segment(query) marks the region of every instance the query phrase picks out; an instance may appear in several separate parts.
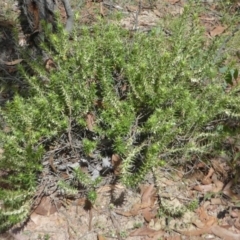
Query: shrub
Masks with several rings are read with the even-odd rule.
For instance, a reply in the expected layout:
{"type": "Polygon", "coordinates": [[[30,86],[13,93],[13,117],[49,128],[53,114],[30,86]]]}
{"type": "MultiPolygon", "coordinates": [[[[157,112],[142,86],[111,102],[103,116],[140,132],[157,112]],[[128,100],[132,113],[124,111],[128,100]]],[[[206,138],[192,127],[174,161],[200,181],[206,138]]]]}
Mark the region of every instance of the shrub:
{"type": "MultiPolygon", "coordinates": [[[[31,201],[37,182],[37,177],[41,170],[41,160],[46,150],[46,142],[67,132],[73,123],[83,130],[89,127],[85,117],[89,114],[95,117],[91,131],[94,137],[88,135],[80,138],[83,153],[88,155],[97,150],[101,152],[102,141],[107,141],[108,148],[107,155],[117,154],[122,158],[120,180],[128,186],[133,186],[143,179],[146,174],[151,168],[163,164],[183,164],[194,156],[202,157],[208,155],[213,155],[220,151],[220,146],[229,134],[235,134],[227,124],[230,119],[234,120],[239,118],[240,99],[238,95],[239,86],[226,93],[226,83],[218,68],[224,66],[223,59],[215,59],[221,38],[215,39],[207,44],[196,14],[190,8],[186,8],[183,15],[173,20],[167,25],[170,35],[166,35],[160,26],[148,33],[137,32],[133,35],[115,24],[110,24],[105,21],[100,21],[91,28],[83,27],[80,33],[74,32],[71,41],[60,25],[58,34],[49,34],[47,25],[45,29],[50,44],[42,46],[52,58],[55,67],[48,71],[37,61],[26,60],[34,73],[20,69],[28,84],[28,90],[24,97],[18,94],[2,108],[2,123],[6,124],[10,131],[0,131],[1,146],[4,150],[0,163],[0,172],[5,175],[0,180],[0,228],[4,229],[26,218],[31,206],[31,201]]],[[[74,176],[89,189],[88,194],[93,202],[96,197],[93,191],[98,181],[93,180],[79,171],[74,176]]],[[[68,188],[62,181],[58,184],[68,188]]]]}

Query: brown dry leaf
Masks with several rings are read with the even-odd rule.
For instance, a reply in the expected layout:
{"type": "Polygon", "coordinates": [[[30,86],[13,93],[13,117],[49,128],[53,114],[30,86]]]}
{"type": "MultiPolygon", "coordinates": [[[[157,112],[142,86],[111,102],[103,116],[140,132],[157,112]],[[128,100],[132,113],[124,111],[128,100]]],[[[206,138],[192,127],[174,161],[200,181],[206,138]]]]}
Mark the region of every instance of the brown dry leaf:
{"type": "Polygon", "coordinates": [[[212,37],[216,37],[214,36],[220,35],[224,32],[227,27],[225,26],[220,25],[216,26],[213,30],[210,31],[210,36],[212,37]]]}
{"type": "Polygon", "coordinates": [[[207,176],[205,176],[202,180],[202,184],[207,185],[211,184],[212,183],[212,179],[211,178],[214,172],[214,169],[212,168],[210,168],[208,172],[207,176]]]}
{"type": "Polygon", "coordinates": [[[209,216],[206,212],[203,206],[200,207],[196,210],[198,211],[196,211],[199,216],[199,218],[204,225],[208,227],[211,226],[217,222],[217,218],[213,217],[214,216],[209,216]]]}
{"type": "Polygon", "coordinates": [[[208,184],[210,185],[197,185],[192,188],[198,191],[206,193],[207,192],[212,192],[213,190],[213,184],[208,184]]]}
{"type": "Polygon", "coordinates": [[[130,211],[124,212],[120,210],[115,210],[115,214],[116,213],[120,215],[128,217],[133,216],[135,216],[139,214],[139,210],[141,210],[141,204],[139,203],[135,203],[132,207],[130,211]]]}
{"type": "Polygon", "coordinates": [[[204,177],[203,171],[199,170],[195,170],[195,171],[192,172],[194,173],[187,174],[186,178],[190,180],[192,182],[194,182],[201,181],[204,177]]]}
{"type": "Polygon", "coordinates": [[[227,203],[228,202],[224,201],[224,199],[218,198],[211,198],[211,200],[210,200],[212,205],[227,205],[227,203]]]}
{"type": "Polygon", "coordinates": [[[225,177],[227,177],[227,171],[225,171],[229,168],[226,165],[226,161],[223,160],[225,159],[218,157],[220,158],[217,158],[211,159],[211,163],[213,167],[216,172],[221,174],[225,177]]]}
{"type": "Polygon", "coordinates": [[[54,172],[57,173],[57,170],[55,166],[54,165],[54,155],[52,154],[49,158],[49,164],[54,172]]]}
{"type": "Polygon", "coordinates": [[[163,15],[161,12],[156,9],[153,10],[153,11],[156,16],[158,17],[162,17],[163,15]]]}
{"type": "Polygon", "coordinates": [[[204,21],[213,21],[216,19],[214,17],[202,16],[200,16],[200,19],[204,21]]]}
{"type": "Polygon", "coordinates": [[[97,190],[97,194],[98,193],[110,192],[112,190],[119,189],[121,190],[126,188],[122,185],[120,184],[113,185],[115,184],[108,184],[110,185],[106,185],[98,188],[100,189],[97,190]]]}
{"type": "Polygon", "coordinates": [[[54,61],[50,58],[46,60],[45,63],[45,67],[48,72],[50,72],[52,70],[57,68],[56,63],[55,65],[54,61]]]}
{"type": "Polygon", "coordinates": [[[194,230],[186,231],[180,231],[178,230],[176,231],[184,235],[189,236],[199,236],[207,233],[211,233],[211,227],[215,225],[217,223],[217,219],[215,217],[211,216],[208,215],[205,210],[203,206],[200,207],[196,210],[198,211],[196,211],[199,216],[199,218],[203,224],[202,226],[200,225],[202,224],[197,224],[198,227],[201,227],[203,228],[194,230]]]}
{"type": "Polygon", "coordinates": [[[207,167],[206,163],[202,162],[197,163],[194,167],[194,168],[198,169],[202,168],[206,168],[207,167]]]}
{"type": "Polygon", "coordinates": [[[48,216],[54,213],[61,207],[61,203],[60,202],[54,203],[51,199],[50,197],[46,196],[44,196],[41,200],[40,204],[37,207],[34,212],[37,214],[45,216],[48,216]]]}
{"type": "Polygon", "coordinates": [[[199,236],[207,233],[211,233],[211,227],[207,227],[207,226],[201,229],[192,230],[188,231],[184,230],[174,230],[177,232],[184,235],[189,236],[199,236]]]}
{"type": "Polygon", "coordinates": [[[151,219],[155,217],[155,215],[152,211],[152,207],[153,208],[155,203],[157,199],[156,193],[156,189],[155,189],[153,184],[149,185],[143,185],[139,188],[141,188],[141,209],[143,209],[142,214],[146,222],[150,222],[151,219]]]}
{"type": "Polygon", "coordinates": [[[231,198],[232,200],[233,201],[240,200],[240,196],[236,194],[231,190],[231,186],[233,185],[233,181],[230,181],[224,188],[222,192],[227,196],[231,198]]]}
{"type": "Polygon", "coordinates": [[[8,62],[2,61],[0,61],[0,63],[4,63],[2,64],[9,66],[13,66],[22,62],[24,60],[22,59],[16,59],[16,60],[8,62]]]}
{"type": "Polygon", "coordinates": [[[151,213],[151,209],[152,208],[148,207],[142,210],[142,214],[146,222],[149,223],[154,217],[155,216],[151,213]]]}
{"type": "Polygon", "coordinates": [[[240,230],[240,220],[238,215],[238,220],[237,218],[235,222],[234,223],[234,227],[239,230],[240,230]]]}
{"type": "Polygon", "coordinates": [[[209,227],[207,226],[202,229],[193,230],[189,231],[176,231],[184,235],[189,236],[197,236],[202,235],[207,233],[211,233],[222,239],[227,240],[239,240],[240,238],[240,234],[234,233],[224,228],[218,226],[218,225],[215,224],[209,227]]]}
{"type": "Polygon", "coordinates": [[[211,227],[211,232],[215,235],[222,239],[227,240],[239,240],[240,238],[240,234],[234,233],[224,228],[217,226],[219,225],[215,225],[211,227]]]}
{"type": "Polygon", "coordinates": [[[154,216],[154,212],[153,214],[152,209],[157,198],[156,197],[156,189],[155,189],[153,184],[149,185],[142,185],[141,188],[141,203],[135,203],[132,207],[130,211],[125,212],[118,210],[114,211],[118,214],[121,215],[128,217],[130,216],[134,216],[138,215],[140,210],[144,210],[142,212],[145,219],[148,223],[154,216]]]}
{"type": "Polygon", "coordinates": [[[87,199],[85,198],[80,198],[76,200],[72,203],[74,206],[80,206],[84,207],[86,204],[87,199]]]}
{"type": "Polygon", "coordinates": [[[135,203],[132,207],[130,211],[125,212],[118,210],[115,211],[117,214],[122,215],[127,217],[134,216],[138,215],[141,210],[142,212],[142,214],[145,220],[148,222],[155,217],[156,213],[155,209],[153,209],[156,199],[157,199],[156,194],[156,189],[155,189],[153,184],[149,185],[142,185],[141,188],[141,203],[135,203]]]}
{"type": "Polygon", "coordinates": [[[121,165],[122,161],[121,157],[117,154],[113,154],[111,160],[112,165],[114,170],[114,174],[117,176],[120,175],[121,171],[121,165]]]}
{"type": "Polygon", "coordinates": [[[232,218],[236,218],[240,217],[240,211],[239,213],[238,209],[235,209],[231,210],[230,208],[229,213],[232,218]]]}
{"type": "Polygon", "coordinates": [[[93,131],[94,124],[95,118],[95,116],[91,113],[87,113],[86,118],[87,127],[89,131],[93,131]]]}
{"type": "Polygon", "coordinates": [[[151,229],[146,226],[144,226],[142,227],[137,229],[132,232],[131,232],[129,236],[145,236],[152,237],[152,238],[157,236],[157,238],[159,238],[165,234],[165,232],[161,230],[157,230],[151,229]]]}
{"type": "Polygon", "coordinates": [[[95,102],[94,100],[94,105],[95,107],[104,108],[104,105],[102,100],[96,100],[95,102]]]}
{"type": "Polygon", "coordinates": [[[127,10],[130,12],[137,12],[138,10],[138,6],[134,6],[133,4],[133,6],[129,5],[130,6],[126,6],[127,10]]]}
{"type": "Polygon", "coordinates": [[[224,183],[217,179],[217,175],[215,174],[213,174],[212,179],[214,183],[214,185],[213,192],[216,193],[222,191],[223,187],[224,187],[224,183]]]}
{"type": "Polygon", "coordinates": [[[155,198],[156,190],[155,188],[154,190],[154,185],[152,184],[150,185],[144,185],[140,187],[141,189],[141,196],[142,206],[147,207],[152,207],[154,204],[156,197],[155,198]]]}
{"type": "Polygon", "coordinates": [[[99,234],[97,236],[98,240],[105,240],[107,239],[103,236],[99,234]]]}

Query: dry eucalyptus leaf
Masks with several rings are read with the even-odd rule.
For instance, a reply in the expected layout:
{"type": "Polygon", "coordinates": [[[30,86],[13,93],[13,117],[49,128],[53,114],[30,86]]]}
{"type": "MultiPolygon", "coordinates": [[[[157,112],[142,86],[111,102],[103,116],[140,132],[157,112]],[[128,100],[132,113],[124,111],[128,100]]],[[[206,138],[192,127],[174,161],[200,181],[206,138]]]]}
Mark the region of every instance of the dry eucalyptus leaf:
{"type": "Polygon", "coordinates": [[[40,204],[37,207],[34,212],[37,214],[45,216],[48,216],[56,212],[58,208],[62,207],[61,206],[61,203],[59,202],[56,203],[52,201],[50,197],[44,196],[41,200],[40,204]]]}
{"type": "Polygon", "coordinates": [[[141,204],[139,203],[135,203],[132,207],[130,211],[122,212],[124,211],[119,210],[115,210],[115,214],[116,213],[120,215],[128,217],[133,216],[134,216],[138,215],[140,210],[141,210],[141,204]]]}
{"type": "Polygon", "coordinates": [[[234,193],[231,188],[233,184],[233,181],[230,181],[224,188],[222,192],[224,193],[222,194],[224,194],[230,198],[231,198],[232,201],[238,201],[240,200],[240,196],[239,195],[234,193]]]}
{"type": "Polygon", "coordinates": [[[217,175],[215,174],[213,174],[212,178],[214,185],[213,192],[217,193],[218,192],[222,191],[223,187],[224,187],[224,183],[217,179],[217,175]]]}
{"type": "Polygon", "coordinates": [[[217,219],[215,217],[208,215],[203,206],[199,207],[197,210],[197,214],[199,215],[199,219],[207,226],[211,226],[212,225],[216,222],[217,222],[217,219]]]}
{"type": "Polygon", "coordinates": [[[56,63],[55,65],[54,61],[50,58],[46,60],[45,63],[45,67],[48,72],[50,72],[52,70],[57,68],[56,63]]]}
{"type": "Polygon", "coordinates": [[[220,35],[224,32],[227,27],[225,26],[217,25],[219,26],[217,26],[212,30],[210,32],[211,37],[214,37],[220,35]]]}
{"type": "Polygon", "coordinates": [[[159,238],[165,234],[165,232],[161,230],[157,230],[151,229],[146,226],[144,226],[142,227],[137,229],[132,232],[131,232],[129,236],[147,236],[152,238],[156,236],[159,238]]]}
{"type": "Polygon", "coordinates": [[[197,185],[193,187],[193,189],[198,191],[206,193],[207,192],[212,192],[213,188],[213,184],[210,184],[206,185],[197,185]]]}
{"type": "Polygon", "coordinates": [[[212,233],[222,239],[227,240],[239,240],[240,238],[240,234],[234,233],[228,230],[217,225],[215,225],[211,227],[211,229],[212,233]]]}
{"type": "Polygon", "coordinates": [[[156,189],[155,189],[153,184],[149,185],[145,185],[141,187],[141,192],[142,198],[141,196],[142,206],[149,207],[153,207],[156,200],[156,189]]]}
{"type": "Polygon", "coordinates": [[[97,236],[98,240],[105,240],[107,239],[103,236],[98,234],[97,236]]]}
{"type": "Polygon", "coordinates": [[[22,62],[24,60],[22,59],[16,59],[16,60],[8,62],[2,61],[0,61],[0,63],[2,63],[8,66],[13,66],[18,64],[22,62]]]}
{"type": "Polygon", "coordinates": [[[93,131],[94,124],[95,118],[95,117],[92,113],[88,113],[86,116],[86,119],[87,127],[89,131],[93,131]]]}
{"type": "Polygon", "coordinates": [[[120,176],[121,170],[121,165],[122,161],[121,157],[117,154],[112,154],[111,162],[114,170],[114,174],[118,176],[119,174],[120,176]]]}
{"type": "Polygon", "coordinates": [[[212,179],[211,178],[214,172],[214,169],[212,168],[210,168],[208,173],[207,176],[205,176],[202,180],[202,184],[207,185],[212,183],[212,179]]]}
{"type": "Polygon", "coordinates": [[[156,215],[152,214],[151,209],[152,208],[148,207],[142,210],[142,214],[146,222],[149,223],[155,216],[156,215]]]}

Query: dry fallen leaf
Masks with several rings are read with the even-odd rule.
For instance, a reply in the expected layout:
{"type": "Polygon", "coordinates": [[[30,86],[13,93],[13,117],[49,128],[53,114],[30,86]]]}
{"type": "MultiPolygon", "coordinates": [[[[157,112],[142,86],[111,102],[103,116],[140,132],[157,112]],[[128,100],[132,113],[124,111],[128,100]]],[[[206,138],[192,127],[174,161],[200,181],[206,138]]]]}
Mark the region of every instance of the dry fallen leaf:
{"type": "Polygon", "coordinates": [[[197,211],[199,218],[204,224],[202,228],[200,229],[193,230],[189,231],[183,231],[175,230],[178,232],[184,235],[189,236],[199,236],[207,233],[212,234],[213,234],[221,239],[230,240],[235,240],[240,239],[240,234],[234,233],[223,227],[218,226],[217,223],[217,218],[214,217],[207,214],[203,206],[201,206],[197,211]]]}
{"type": "Polygon", "coordinates": [[[50,72],[52,70],[57,68],[56,63],[55,65],[54,61],[50,58],[46,60],[45,63],[45,67],[48,72],[50,72]]]}
{"type": "Polygon", "coordinates": [[[129,236],[145,236],[152,237],[152,238],[156,236],[159,238],[165,234],[165,232],[161,230],[157,230],[151,229],[146,226],[144,226],[142,227],[137,229],[132,232],[131,232],[129,236]]]}
{"type": "Polygon", "coordinates": [[[138,10],[138,6],[134,6],[128,5],[130,6],[126,6],[127,10],[130,12],[137,12],[138,10]]]}
{"type": "Polygon", "coordinates": [[[212,179],[211,178],[214,172],[214,169],[212,168],[210,168],[208,172],[207,176],[205,176],[202,180],[202,184],[207,185],[212,183],[212,179]]]}
{"type": "Polygon", "coordinates": [[[149,207],[146,208],[142,210],[142,214],[146,222],[148,223],[152,220],[151,219],[155,217],[151,212],[151,208],[149,207]]]}
{"type": "Polygon", "coordinates": [[[37,208],[33,211],[37,214],[45,216],[48,216],[54,213],[61,207],[61,203],[59,201],[57,202],[53,202],[50,197],[46,196],[44,196],[41,200],[40,204],[37,207],[37,208]]]}
{"type": "Polygon", "coordinates": [[[142,214],[146,222],[150,222],[155,216],[155,213],[152,211],[155,203],[157,199],[156,193],[156,189],[155,189],[153,184],[149,185],[142,185],[141,188],[141,196],[142,194],[141,200],[141,204],[142,214]]]}
{"type": "Polygon", "coordinates": [[[156,194],[156,189],[154,189],[154,185],[152,184],[150,185],[145,185],[141,186],[141,193],[142,197],[141,195],[142,206],[149,207],[153,206],[154,204],[154,200],[155,202],[156,197],[153,196],[156,194]]]}
{"type": "Polygon", "coordinates": [[[200,219],[202,223],[204,223],[205,226],[211,226],[217,222],[217,219],[215,217],[208,215],[203,206],[200,207],[196,210],[198,211],[196,211],[199,216],[199,220],[200,219]]]}
{"type": "Polygon", "coordinates": [[[156,213],[155,208],[154,210],[154,205],[157,198],[156,195],[156,189],[155,189],[153,184],[149,185],[142,185],[141,188],[141,203],[136,203],[132,206],[131,210],[124,212],[119,210],[115,210],[116,213],[127,217],[134,216],[138,215],[140,212],[140,210],[143,215],[144,219],[148,222],[155,217],[156,213]]]}
{"type": "Polygon", "coordinates": [[[240,220],[239,216],[240,217],[238,212],[238,219],[236,219],[236,221],[234,223],[234,227],[239,230],[240,230],[240,220]]]}
{"type": "Polygon", "coordinates": [[[2,64],[9,66],[13,66],[17,64],[22,62],[24,60],[22,59],[16,59],[16,60],[8,62],[2,61],[1,59],[0,63],[4,63],[2,64]]]}
{"type": "Polygon", "coordinates": [[[216,172],[224,176],[225,179],[227,176],[227,170],[229,170],[229,168],[226,163],[227,161],[228,160],[220,157],[212,159],[211,158],[211,163],[215,171],[216,172]]]}
{"type": "Polygon", "coordinates": [[[139,203],[135,203],[132,207],[130,211],[129,211],[124,212],[120,210],[115,210],[115,214],[116,213],[120,215],[128,217],[135,216],[139,214],[139,210],[141,210],[141,204],[139,203]]]}
{"type": "Polygon", "coordinates": [[[106,185],[98,188],[97,193],[111,192],[110,191],[112,190],[119,189],[121,190],[126,188],[122,185],[120,184],[113,185],[115,184],[108,184],[110,185],[106,185]]]}
{"type": "Polygon", "coordinates": [[[89,131],[93,131],[94,124],[95,118],[95,117],[92,113],[88,113],[86,116],[86,119],[87,127],[89,131]]]}
{"type": "Polygon", "coordinates": [[[52,170],[56,173],[57,173],[57,170],[54,164],[54,155],[52,154],[49,158],[48,163],[49,161],[49,165],[50,165],[52,170]]]}
{"type": "Polygon", "coordinates": [[[213,192],[217,193],[218,192],[222,191],[223,187],[224,187],[224,183],[217,179],[217,175],[215,174],[213,174],[212,178],[214,185],[213,192]]]}
{"type": "Polygon", "coordinates": [[[207,192],[212,192],[213,188],[213,184],[208,184],[210,185],[197,185],[193,187],[193,189],[198,191],[206,193],[207,192]]]}
{"type": "Polygon", "coordinates": [[[230,181],[224,188],[222,192],[224,193],[222,194],[224,194],[230,198],[231,198],[232,201],[236,201],[240,200],[240,196],[239,195],[234,193],[231,189],[232,185],[233,185],[233,181],[230,181]]]}
{"type": "Polygon", "coordinates": [[[120,175],[121,171],[121,165],[122,161],[121,157],[117,154],[112,154],[111,162],[114,170],[114,174],[117,176],[120,175]]]}
{"type": "Polygon", "coordinates": [[[177,232],[184,235],[189,236],[198,236],[208,233],[212,232],[211,231],[211,227],[207,227],[207,226],[201,229],[191,230],[188,231],[186,230],[174,230],[177,232]]]}
{"type": "Polygon", "coordinates": [[[225,200],[221,198],[211,198],[211,200],[210,200],[212,205],[227,205],[227,204],[226,200],[225,200]]]}
{"type": "Polygon", "coordinates": [[[98,234],[97,236],[98,240],[105,240],[107,239],[103,236],[98,234]]]}
{"type": "Polygon", "coordinates": [[[211,227],[211,232],[215,235],[219,237],[220,239],[229,240],[239,240],[240,238],[240,234],[234,233],[228,230],[217,225],[215,225],[211,227]]]}
{"type": "Polygon", "coordinates": [[[200,16],[200,19],[204,21],[212,21],[217,20],[213,17],[203,16],[200,16]]]}
{"type": "Polygon", "coordinates": [[[224,32],[227,27],[225,26],[217,25],[219,26],[217,26],[212,30],[210,32],[210,36],[213,37],[220,35],[224,32]]]}

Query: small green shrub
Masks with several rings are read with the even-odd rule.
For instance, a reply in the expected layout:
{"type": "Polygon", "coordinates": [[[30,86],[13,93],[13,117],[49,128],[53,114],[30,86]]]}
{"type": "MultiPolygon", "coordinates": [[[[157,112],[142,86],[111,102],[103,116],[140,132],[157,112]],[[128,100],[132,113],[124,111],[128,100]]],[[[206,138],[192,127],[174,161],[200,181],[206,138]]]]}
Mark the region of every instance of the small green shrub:
{"type": "MultiPolygon", "coordinates": [[[[101,147],[101,142],[107,140],[110,153],[116,153],[122,157],[120,180],[128,186],[133,186],[143,179],[146,174],[152,167],[167,164],[183,164],[194,156],[213,155],[218,152],[224,139],[230,134],[238,134],[238,129],[234,130],[226,125],[229,120],[239,119],[240,101],[238,93],[238,86],[228,93],[225,92],[226,83],[218,68],[225,66],[221,59],[215,60],[221,38],[215,39],[207,45],[196,14],[196,9],[186,8],[183,15],[165,24],[172,35],[168,36],[157,28],[148,34],[139,32],[133,35],[115,24],[109,24],[102,20],[91,28],[83,27],[80,34],[75,31],[71,41],[60,25],[58,34],[50,34],[46,26],[49,45],[42,48],[51,56],[56,67],[48,72],[38,60],[25,59],[34,71],[32,75],[22,68],[21,71],[29,85],[26,96],[17,95],[1,109],[2,120],[11,131],[0,131],[0,145],[4,150],[0,163],[0,173],[6,174],[0,180],[0,229],[4,229],[26,218],[31,205],[31,201],[37,182],[37,175],[41,170],[41,160],[45,151],[44,141],[57,137],[69,131],[69,126],[73,123],[83,129],[87,129],[86,115],[91,112],[95,117],[93,128],[94,138],[86,136],[80,139],[82,143],[82,150],[87,156],[101,147]]],[[[96,197],[94,193],[98,179],[93,180],[79,171],[75,171],[75,178],[89,190],[88,195],[93,203],[96,197]]],[[[61,181],[58,185],[74,194],[74,189],[61,181]]]]}

